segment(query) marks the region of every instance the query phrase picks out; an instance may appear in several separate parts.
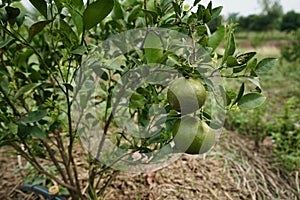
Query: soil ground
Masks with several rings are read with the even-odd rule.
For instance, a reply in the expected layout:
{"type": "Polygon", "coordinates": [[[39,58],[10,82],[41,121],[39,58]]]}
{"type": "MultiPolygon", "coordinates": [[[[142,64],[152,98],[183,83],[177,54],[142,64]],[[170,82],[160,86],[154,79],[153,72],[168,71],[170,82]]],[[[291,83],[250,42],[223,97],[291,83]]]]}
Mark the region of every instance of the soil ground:
{"type": "MultiPolygon", "coordinates": [[[[196,199],[194,200],[203,199],[233,200],[244,199],[279,199],[285,200],[296,199],[300,199],[300,190],[299,185],[300,175],[300,171],[296,171],[289,174],[272,167],[275,162],[272,155],[272,144],[267,139],[260,145],[259,149],[256,148],[253,141],[249,139],[230,132],[223,133],[216,146],[205,158],[198,156],[184,155],[171,165],[158,171],[151,173],[134,176],[127,174],[119,174],[107,189],[104,199],[154,199],[196,199]]],[[[18,188],[24,183],[20,173],[13,173],[18,167],[18,162],[15,156],[8,154],[9,148],[2,148],[0,152],[0,166],[1,170],[0,177],[0,199],[43,199],[40,197],[22,193],[18,188]]],[[[83,180],[85,176],[81,176],[83,180]]]]}

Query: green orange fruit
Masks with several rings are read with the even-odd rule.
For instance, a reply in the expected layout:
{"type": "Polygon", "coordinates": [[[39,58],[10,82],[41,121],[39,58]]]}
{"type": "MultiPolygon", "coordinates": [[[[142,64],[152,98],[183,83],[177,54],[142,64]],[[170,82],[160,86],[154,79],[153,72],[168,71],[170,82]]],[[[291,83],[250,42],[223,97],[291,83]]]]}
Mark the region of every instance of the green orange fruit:
{"type": "Polygon", "coordinates": [[[188,116],[190,115],[186,115],[179,120],[174,123],[173,133],[173,140],[175,144],[174,148],[175,152],[179,152],[183,153],[184,152],[190,154],[201,154],[205,153],[211,149],[215,143],[216,139],[216,131],[210,127],[208,125],[205,121],[201,121],[198,117],[188,116]]]}
{"type": "Polygon", "coordinates": [[[204,105],[206,98],[206,92],[205,88],[201,82],[197,80],[190,78],[186,78],[182,77],[173,81],[170,86],[167,92],[167,97],[168,101],[172,108],[179,112],[181,112],[181,114],[188,114],[198,110],[199,109],[204,105]]]}

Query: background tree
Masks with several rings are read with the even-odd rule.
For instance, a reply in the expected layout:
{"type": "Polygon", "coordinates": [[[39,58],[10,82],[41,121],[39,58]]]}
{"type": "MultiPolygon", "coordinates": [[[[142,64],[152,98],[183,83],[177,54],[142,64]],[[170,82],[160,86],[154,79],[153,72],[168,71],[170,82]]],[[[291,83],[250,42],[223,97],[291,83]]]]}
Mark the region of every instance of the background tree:
{"type": "Polygon", "coordinates": [[[296,13],[295,11],[290,11],[288,12],[284,15],[283,16],[281,25],[280,29],[283,31],[287,31],[298,30],[296,29],[300,28],[300,13],[296,13]]]}
{"type": "Polygon", "coordinates": [[[266,15],[259,20],[265,21],[266,28],[267,30],[280,28],[281,19],[283,15],[283,10],[279,0],[258,0],[258,1],[261,6],[262,10],[262,14],[264,15],[266,15]]]}

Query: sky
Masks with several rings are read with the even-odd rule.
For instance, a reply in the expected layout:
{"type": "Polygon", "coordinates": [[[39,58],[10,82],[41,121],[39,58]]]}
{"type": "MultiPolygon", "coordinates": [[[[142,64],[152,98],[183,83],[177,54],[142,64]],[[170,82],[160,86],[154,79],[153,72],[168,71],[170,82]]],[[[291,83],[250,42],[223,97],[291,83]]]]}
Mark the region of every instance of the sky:
{"type": "MultiPolygon", "coordinates": [[[[229,13],[239,13],[239,15],[243,15],[246,16],[252,14],[257,14],[261,12],[262,11],[258,2],[258,0],[212,0],[213,7],[219,6],[223,6],[223,10],[221,14],[227,17],[229,13]]],[[[300,1],[298,0],[280,0],[281,4],[285,13],[291,10],[293,10],[299,13],[300,13],[300,1]]],[[[211,0],[201,0],[200,2],[201,4],[206,6],[210,1],[211,0]]],[[[186,0],[187,4],[193,5],[194,0],[186,0]]]]}

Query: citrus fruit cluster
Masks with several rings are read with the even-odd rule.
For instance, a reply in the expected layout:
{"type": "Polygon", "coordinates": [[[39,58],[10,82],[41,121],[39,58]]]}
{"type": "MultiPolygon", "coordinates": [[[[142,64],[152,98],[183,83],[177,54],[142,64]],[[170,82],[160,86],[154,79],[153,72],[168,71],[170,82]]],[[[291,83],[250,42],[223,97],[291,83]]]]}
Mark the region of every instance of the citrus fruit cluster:
{"type": "Polygon", "coordinates": [[[210,150],[215,143],[216,135],[215,131],[204,121],[203,121],[198,117],[189,115],[198,110],[205,104],[206,98],[206,89],[200,81],[190,78],[181,77],[172,82],[168,90],[167,94],[167,98],[170,105],[173,109],[181,113],[182,117],[174,123],[173,129],[172,131],[175,145],[174,148],[175,152],[184,152],[190,154],[202,154],[210,150]]]}

